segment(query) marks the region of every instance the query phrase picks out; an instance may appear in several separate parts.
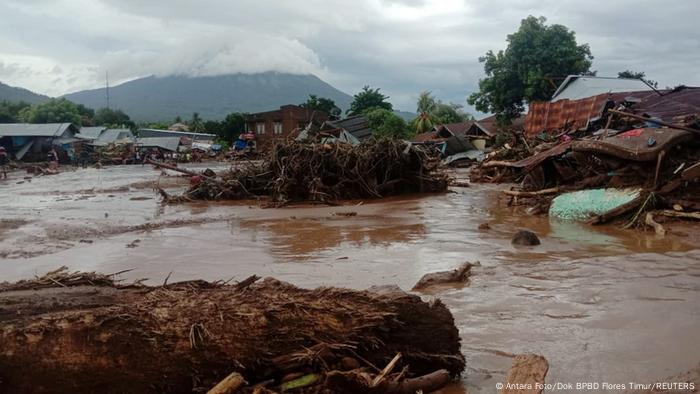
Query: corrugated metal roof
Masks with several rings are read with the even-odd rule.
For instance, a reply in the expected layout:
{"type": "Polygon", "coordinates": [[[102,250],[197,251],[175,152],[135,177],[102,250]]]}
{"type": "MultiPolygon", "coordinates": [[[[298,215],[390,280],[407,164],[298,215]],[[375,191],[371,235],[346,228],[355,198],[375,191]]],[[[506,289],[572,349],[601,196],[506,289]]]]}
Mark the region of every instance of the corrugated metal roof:
{"type": "Polygon", "coordinates": [[[585,76],[569,75],[559,87],[552,97],[551,102],[565,99],[572,100],[577,100],[608,93],[654,91],[651,87],[641,80],[637,79],[629,79],[606,77],[599,77],[585,76]]]}
{"type": "Polygon", "coordinates": [[[561,100],[554,102],[538,102],[530,103],[528,113],[525,119],[525,134],[532,136],[541,132],[570,130],[586,128],[591,120],[599,119],[607,101],[621,102],[628,98],[635,98],[643,101],[653,97],[660,96],[654,91],[649,92],[625,92],[610,94],[603,94],[578,100],[561,100]]]}
{"type": "Polygon", "coordinates": [[[214,140],[216,136],[215,134],[199,133],[176,131],[170,130],[148,129],[138,129],[139,136],[144,138],[161,137],[187,137],[191,138],[197,141],[208,140],[214,140]]]}
{"type": "Polygon", "coordinates": [[[342,129],[347,131],[355,137],[360,140],[362,140],[370,137],[372,133],[372,129],[369,125],[367,118],[361,115],[353,116],[341,120],[331,121],[325,122],[335,128],[342,129]]]}
{"type": "Polygon", "coordinates": [[[100,135],[93,143],[94,145],[99,146],[105,146],[112,143],[115,143],[122,140],[126,140],[133,141],[134,137],[130,129],[108,129],[103,132],[100,135]]]}
{"type": "Polygon", "coordinates": [[[161,148],[169,151],[176,152],[180,144],[180,137],[151,137],[147,138],[136,138],[136,144],[141,147],[149,148],[154,147],[161,148]]]}
{"type": "Polygon", "coordinates": [[[101,127],[84,127],[80,128],[79,133],[74,136],[81,139],[90,140],[94,140],[98,138],[102,132],[108,128],[100,126],[101,127]]]}
{"type": "Polygon", "coordinates": [[[14,124],[0,124],[0,136],[21,137],[59,137],[64,135],[67,131],[71,132],[69,136],[72,136],[77,129],[73,124],[69,123],[28,124],[26,123],[16,123],[14,124]]]}
{"type": "Polygon", "coordinates": [[[634,112],[641,114],[646,114],[670,123],[682,123],[688,115],[696,115],[700,116],[700,88],[683,88],[677,90],[668,92],[662,96],[658,95],[649,96],[633,107],[634,112]]]}

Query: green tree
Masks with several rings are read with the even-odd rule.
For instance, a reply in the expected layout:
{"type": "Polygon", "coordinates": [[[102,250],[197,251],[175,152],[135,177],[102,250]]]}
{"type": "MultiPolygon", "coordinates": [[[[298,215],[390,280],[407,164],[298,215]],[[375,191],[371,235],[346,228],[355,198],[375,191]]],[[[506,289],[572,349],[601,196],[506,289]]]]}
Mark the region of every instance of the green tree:
{"type": "Polygon", "coordinates": [[[239,135],[245,131],[246,115],[245,113],[234,112],[227,115],[220,123],[220,131],[216,134],[222,139],[230,142],[238,138],[239,135]]]}
{"type": "Polygon", "coordinates": [[[82,120],[78,106],[74,103],[64,98],[52,99],[43,103],[36,104],[25,108],[20,111],[19,117],[22,122],[33,123],[72,123],[80,125],[82,120]]]}
{"type": "Polygon", "coordinates": [[[370,109],[377,108],[382,108],[390,111],[394,110],[392,104],[386,101],[389,97],[380,93],[380,88],[372,89],[368,86],[364,86],[361,92],[354,95],[354,99],[346,113],[350,115],[358,115],[363,113],[370,109]]]}
{"type": "Polygon", "coordinates": [[[658,82],[652,80],[646,79],[645,72],[638,72],[630,70],[626,70],[624,71],[618,72],[618,78],[634,79],[638,79],[643,81],[655,88],[658,88],[658,82]]]}
{"type": "Polygon", "coordinates": [[[435,99],[429,91],[423,91],[419,96],[417,103],[417,109],[418,115],[410,124],[409,128],[417,133],[423,133],[431,130],[434,125],[453,123],[457,123],[472,119],[472,117],[464,112],[461,105],[452,103],[444,103],[440,100],[435,99]]]}
{"type": "Polygon", "coordinates": [[[30,104],[22,101],[16,102],[2,101],[0,104],[0,123],[16,123],[20,122],[19,113],[25,108],[30,107],[30,104]]]}
{"type": "Polygon", "coordinates": [[[300,104],[301,107],[309,109],[322,111],[328,114],[330,119],[339,119],[342,111],[335,103],[332,99],[324,98],[320,98],[315,95],[310,95],[305,103],[300,104]]]}
{"type": "Polygon", "coordinates": [[[414,119],[413,123],[416,133],[423,133],[433,129],[433,123],[432,114],[438,104],[429,91],[424,91],[419,94],[419,97],[417,103],[417,110],[418,116],[414,119]]]}
{"type": "Polygon", "coordinates": [[[364,114],[367,118],[369,124],[373,131],[373,135],[377,137],[407,138],[409,134],[407,128],[406,122],[392,111],[384,108],[374,108],[369,110],[364,114]]]}
{"type": "Polygon", "coordinates": [[[115,127],[124,126],[132,128],[136,125],[134,123],[126,113],[119,109],[115,110],[108,108],[99,108],[95,113],[94,121],[95,125],[110,127],[115,127]]]}
{"type": "Polygon", "coordinates": [[[202,120],[198,112],[194,112],[190,121],[189,122],[188,127],[189,125],[191,131],[196,133],[201,132],[202,132],[203,128],[203,125],[202,120]]]}
{"type": "Polygon", "coordinates": [[[77,104],[78,112],[81,118],[80,126],[93,126],[96,124],[94,123],[95,111],[91,108],[87,107],[82,104],[77,104]]]}
{"type": "Polygon", "coordinates": [[[577,45],[575,33],[564,26],[556,24],[546,25],[546,18],[530,16],[522,21],[518,31],[507,36],[507,48],[496,53],[489,51],[478,60],[483,63],[486,78],[479,80],[479,91],[469,96],[468,103],[475,106],[478,111],[496,113],[499,123],[506,125],[523,112],[526,103],[543,100],[549,100],[556,89],[555,79],[561,79],[571,74],[589,74],[593,58],[588,44],[577,45]]]}
{"type": "Polygon", "coordinates": [[[463,105],[452,103],[443,103],[438,101],[431,115],[433,120],[434,124],[441,124],[458,123],[466,121],[473,120],[473,117],[469,114],[463,111],[463,105]]]}

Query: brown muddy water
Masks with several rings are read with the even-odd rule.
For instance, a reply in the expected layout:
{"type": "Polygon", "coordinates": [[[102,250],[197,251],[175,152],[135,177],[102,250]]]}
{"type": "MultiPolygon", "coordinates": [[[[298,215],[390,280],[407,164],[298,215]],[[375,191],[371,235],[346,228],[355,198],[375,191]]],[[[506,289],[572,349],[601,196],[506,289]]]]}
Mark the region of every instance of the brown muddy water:
{"type": "Polygon", "coordinates": [[[448,194],[396,198],[377,202],[351,202],[342,207],[308,206],[265,210],[254,203],[197,203],[162,207],[151,185],[155,181],[173,193],[186,186],[186,178],[165,176],[149,167],[123,166],[63,172],[58,175],[25,180],[16,172],[9,181],[0,181],[0,280],[15,281],[65,265],[72,269],[111,273],[133,268],[122,277],[127,280],[145,278],[157,285],[172,271],[169,281],[193,279],[241,279],[253,274],[272,276],[304,287],[335,286],[363,289],[373,285],[396,284],[407,290],[425,273],[455,268],[464,261],[479,261],[468,287],[442,289],[426,297],[439,297],[450,307],[460,330],[468,366],[462,382],[444,393],[492,393],[507,374],[514,354],[532,352],[544,355],[551,362],[547,382],[652,382],[693,368],[700,360],[700,235],[696,228],[681,224],[670,224],[671,235],[661,238],[649,232],[622,230],[615,226],[595,228],[573,223],[550,222],[548,218],[528,216],[508,207],[497,198],[500,187],[476,185],[470,188],[455,188],[448,194]],[[531,249],[516,249],[509,244],[511,235],[522,227],[540,234],[542,245],[531,249]],[[491,230],[478,230],[483,221],[491,224],[491,230]],[[356,212],[357,216],[343,216],[347,212],[356,212]]]}

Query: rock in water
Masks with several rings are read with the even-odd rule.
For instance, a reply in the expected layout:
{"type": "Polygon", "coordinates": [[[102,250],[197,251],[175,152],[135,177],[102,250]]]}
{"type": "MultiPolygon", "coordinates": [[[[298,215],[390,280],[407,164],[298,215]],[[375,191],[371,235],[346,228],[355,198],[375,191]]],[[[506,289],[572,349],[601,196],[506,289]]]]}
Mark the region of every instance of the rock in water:
{"type": "Polygon", "coordinates": [[[513,245],[532,246],[540,245],[541,243],[537,235],[531,231],[525,230],[519,230],[513,237],[511,242],[513,245]]]}

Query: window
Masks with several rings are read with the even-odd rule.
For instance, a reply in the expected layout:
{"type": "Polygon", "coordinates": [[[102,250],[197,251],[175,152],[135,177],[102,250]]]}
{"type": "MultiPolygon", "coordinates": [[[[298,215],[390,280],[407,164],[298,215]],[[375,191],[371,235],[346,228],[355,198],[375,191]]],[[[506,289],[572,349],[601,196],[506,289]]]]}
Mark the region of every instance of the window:
{"type": "Polygon", "coordinates": [[[278,135],[282,134],[282,123],[280,122],[275,122],[274,125],[274,134],[278,135]]]}
{"type": "Polygon", "coordinates": [[[256,133],[259,134],[265,134],[265,123],[257,123],[256,126],[256,133]]]}

